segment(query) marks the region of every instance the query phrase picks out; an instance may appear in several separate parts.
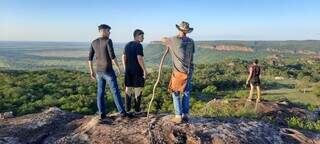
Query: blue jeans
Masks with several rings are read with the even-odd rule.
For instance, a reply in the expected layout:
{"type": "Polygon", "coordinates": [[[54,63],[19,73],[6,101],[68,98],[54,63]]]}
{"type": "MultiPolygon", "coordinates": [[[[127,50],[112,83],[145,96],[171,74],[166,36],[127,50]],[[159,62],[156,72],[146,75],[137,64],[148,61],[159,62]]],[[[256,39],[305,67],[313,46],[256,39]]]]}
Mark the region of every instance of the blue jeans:
{"type": "Polygon", "coordinates": [[[126,112],[123,105],[120,92],[118,87],[117,80],[116,76],[114,70],[107,72],[99,72],[95,73],[98,75],[96,76],[97,82],[97,103],[98,109],[100,114],[106,114],[105,102],[104,95],[105,97],[105,92],[106,82],[108,82],[108,84],[113,95],[114,102],[117,108],[120,113],[126,113],[126,112]]]}
{"type": "Polygon", "coordinates": [[[182,97],[182,102],[180,96],[180,92],[173,92],[172,95],[173,99],[173,103],[175,110],[175,115],[187,115],[189,112],[190,94],[192,86],[192,80],[193,68],[191,68],[189,74],[188,73],[187,83],[184,91],[182,97]]]}

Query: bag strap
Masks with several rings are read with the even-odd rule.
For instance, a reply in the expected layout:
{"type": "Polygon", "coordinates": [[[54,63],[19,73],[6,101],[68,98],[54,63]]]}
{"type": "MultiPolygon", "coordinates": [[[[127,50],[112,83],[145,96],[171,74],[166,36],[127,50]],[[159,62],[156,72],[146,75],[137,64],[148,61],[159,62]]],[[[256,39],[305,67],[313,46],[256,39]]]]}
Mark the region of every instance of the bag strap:
{"type": "Polygon", "coordinates": [[[193,45],[193,49],[189,51],[189,57],[188,70],[188,76],[190,73],[190,71],[193,59],[192,54],[193,56],[194,47],[193,45]]]}

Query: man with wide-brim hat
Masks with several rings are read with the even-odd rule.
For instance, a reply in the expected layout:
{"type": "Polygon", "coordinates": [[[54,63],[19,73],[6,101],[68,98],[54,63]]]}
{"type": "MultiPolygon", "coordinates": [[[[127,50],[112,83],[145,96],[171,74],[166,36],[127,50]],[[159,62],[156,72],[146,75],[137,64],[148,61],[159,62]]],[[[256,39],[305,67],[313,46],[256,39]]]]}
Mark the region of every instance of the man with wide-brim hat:
{"type": "Polygon", "coordinates": [[[190,27],[188,22],[182,21],[179,25],[175,25],[178,30],[178,35],[171,37],[165,37],[161,39],[162,43],[167,47],[168,47],[172,57],[172,73],[169,85],[169,90],[171,93],[175,110],[175,115],[172,119],[172,123],[173,122],[178,124],[188,120],[189,108],[189,102],[190,98],[191,86],[192,75],[194,67],[193,61],[193,57],[195,50],[195,46],[194,41],[190,38],[186,36],[194,30],[190,27]]]}
{"type": "Polygon", "coordinates": [[[179,24],[181,25],[176,24],[176,28],[180,31],[187,34],[187,33],[191,33],[193,30],[194,29],[189,27],[189,23],[184,21],[183,21],[179,24]]]}

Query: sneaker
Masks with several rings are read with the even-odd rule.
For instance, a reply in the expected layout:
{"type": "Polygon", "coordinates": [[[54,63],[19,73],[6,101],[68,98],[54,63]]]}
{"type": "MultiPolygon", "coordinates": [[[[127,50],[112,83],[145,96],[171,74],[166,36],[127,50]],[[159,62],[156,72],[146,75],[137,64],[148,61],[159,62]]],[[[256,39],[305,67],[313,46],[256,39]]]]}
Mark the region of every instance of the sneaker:
{"type": "Polygon", "coordinates": [[[126,113],[120,113],[120,117],[123,118],[127,118],[125,117],[129,118],[132,118],[134,116],[132,115],[134,114],[130,113],[124,112],[126,113]]]}
{"type": "Polygon", "coordinates": [[[101,124],[112,124],[112,120],[108,119],[107,119],[106,115],[100,115],[99,120],[98,118],[98,123],[101,124]]]}
{"type": "Polygon", "coordinates": [[[182,117],[182,121],[187,122],[189,121],[189,119],[188,115],[183,115],[182,117]]]}
{"type": "Polygon", "coordinates": [[[104,114],[100,114],[100,116],[99,120],[102,120],[106,118],[106,115],[104,114]]]}
{"type": "Polygon", "coordinates": [[[178,115],[175,116],[175,117],[171,119],[171,123],[172,122],[176,124],[181,124],[182,122],[182,116],[178,115]]]}

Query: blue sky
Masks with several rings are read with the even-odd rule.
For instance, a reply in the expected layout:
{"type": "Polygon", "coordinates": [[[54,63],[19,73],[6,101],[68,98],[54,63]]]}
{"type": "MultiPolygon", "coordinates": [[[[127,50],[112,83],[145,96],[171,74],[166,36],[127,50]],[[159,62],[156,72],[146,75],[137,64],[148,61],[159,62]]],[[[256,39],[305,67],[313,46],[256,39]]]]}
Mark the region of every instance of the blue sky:
{"type": "Polygon", "coordinates": [[[104,23],[108,24],[112,27],[111,36],[114,42],[125,42],[131,40],[133,30],[137,28],[144,30],[146,41],[158,40],[161,36],[170,36],[176,34],[175,24],[183,20],[188,21],[195,30],[189,35],[196,40],[289,40],[320,39],[320,0],[162,0],[158,1],[154,0],[84,0],[0,0],[0,40],[25,41],[90,41],[97,37],[97,25],[104,23]]]}

